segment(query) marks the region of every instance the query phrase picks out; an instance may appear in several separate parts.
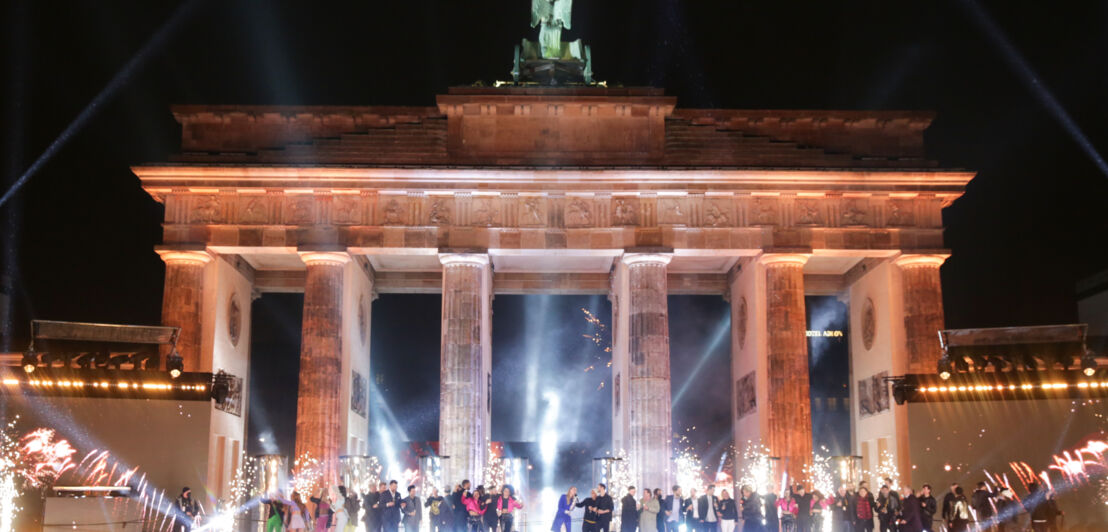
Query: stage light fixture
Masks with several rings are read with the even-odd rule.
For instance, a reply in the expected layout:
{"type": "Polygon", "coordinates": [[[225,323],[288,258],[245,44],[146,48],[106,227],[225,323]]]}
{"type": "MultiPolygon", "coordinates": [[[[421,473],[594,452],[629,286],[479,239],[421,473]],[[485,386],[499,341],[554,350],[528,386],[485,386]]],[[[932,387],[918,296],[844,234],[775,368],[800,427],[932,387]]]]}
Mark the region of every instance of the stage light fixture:
{"type": "Polygon", "coordinates": [[[1081,360],[1081,365],[1082,371],[1086,376],[1090,377],[1094,376],[1099,367],[1095,356],[1091,351],[1087,351],[1081,360]]]}
{"type": "Polygon", "coordinates": [[[907,391],[902,383],[898,383],[893,385],[893,397],[897,405],[902,405],[906,403],[907,399],[907,391]]]}
{"type": "Polygon", "coordinates": [[[183,359],[174,347],[174,349],[167,358],[166,367],[172,379],[178,378],[182,373],[184,368],[183,365],[183,359]]]}
{"type": "Polygon", "coordinates": [[[993,356],[988,359],[989,363],[994,366],[994,371],[998,373],[1003,372],[1007,370],[1009,365],[1006,360],[998,356],[993,356]]]}
{"type": "Polygon", "coordinates": [[[948,380],[951,376],[953,372],[953,363],[948,354],[944,354],[938,363],[938,371],[939,377],[943,380],[948,380]]]}
{"type": "Polygon", "coordinates": [[[38,356],[31,347],[24,354],[22,358],[21,365],[24,371],[29,374],[34,372],[38,364],[38,356]]]}
{"type": "Polygon", "coordinates": [[[219,405],[223,405],[229,396],[230,390],[229,376],[221,372],[221,373],[214,376],[211,388],[210,396],[219,405]]]}

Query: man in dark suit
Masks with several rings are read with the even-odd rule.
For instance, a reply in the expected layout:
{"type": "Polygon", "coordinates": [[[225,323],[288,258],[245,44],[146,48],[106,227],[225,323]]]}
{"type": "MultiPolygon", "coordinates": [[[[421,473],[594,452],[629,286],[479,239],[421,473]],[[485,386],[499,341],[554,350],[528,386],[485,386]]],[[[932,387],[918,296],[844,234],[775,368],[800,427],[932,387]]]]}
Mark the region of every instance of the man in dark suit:
{"type": "Polygon", "coordinates": [[[924,532],[921,516],[921,505],[919,500],[915,495],[911,487],[905,487],[901,514],[897,522],[900,532],[924,532]]]}
{"type": "Polygon", "coordinates": [[[404,528],[406,532],[411,532],[418,531],[422,518],[422,510],[421,501],[416,493],[417,487],[411,484],[407,490],[409,495],[401,501],[401,509],[404,528]]]}
{"type": "Polygon", "coordinates": [[[470,480],[463,480],[460,486],[456,487],[455,491],[451,495],[451,502],[454,514],[453,524],[455,532],[466,532],[468,525],[468,515],[463,500],[468,493],[470,486],[470,480]]]}
{"type": "Polygon", "coordinates": [[[621,500],[621,532],[635,532],[638,527],[639,515],[639,511],[641,507],[635,497],[636,491],[636,487],[632,486],[628,488],[628,493],[621,500]]]}
{"type": "Polygon", "coordinates": [[[601,482],[597,489],[598,495],[594,502],[597,521],[595,529],[596,532],[609,532],[614,506],[612,498],[607,492],[607,486],[601,482]]]}
{"type": "Polygon", "coordinates": [[[387,487],[385,483],[381,482],[374,490],[372,485],[364,496],[362,506],[365,509],[364,520],[367,532],[379,532],[381,522],[380,518],[381,510],[379,502],[381,494],[385,492],[387,487]]]}
{"type": "Polygon", "coordinates": [[[682,491],[680,486],[674,484],[672,494],[664,498],[661,505],[662,513],[664,517],[662,520],[664,527],[657,532],[677,532],[679,526],[683,519],[684,510],[684,502],[682,496],[682,491]]]}
{"type": "Polygon", "coordinates": [[[767,492],[763,498],[765,522],[765,527],[768,532],[778,532],[780,528],[779,514],[778,509],[778,497],[774,491],[773,486],[770,485],[767,492]]]}
{"type": "Polygon", "coordinates": [[[381,495],[379,502],[382,512],[381,516],[382,522],[381,526],[383,532],[398,532],[401,515],[400,506],[402,499],[397,490],[398,482],[394,480],[389,482],[389,489],[381,495]]]}
{"type": "Polygon", "coordinates": [[[718,499],[714,494],[715,485],[709,484],[706,488],[706,492],[697,501],[698,529],[701,532],[716,532],[719,525],[718,503],[718,499]]]}
{"type": "Polygon", "coordinates": [[[695,488],[691,488],[690,491],[690,496],[683,501],[682,511],[683,521],[686,525],[687,530],[691,532],[698,526],[698,520],[696,517],[696,510],[697,494],[695,488]]]}
{"type": "Polygon", "coordinates": [[[797,513],[796,520],[798,530],[803,531],[811,530],[811,504],[812,498],[811,494],[807,493],[804,484],[797,483],[792,497],[797,506],[797,513]]]}

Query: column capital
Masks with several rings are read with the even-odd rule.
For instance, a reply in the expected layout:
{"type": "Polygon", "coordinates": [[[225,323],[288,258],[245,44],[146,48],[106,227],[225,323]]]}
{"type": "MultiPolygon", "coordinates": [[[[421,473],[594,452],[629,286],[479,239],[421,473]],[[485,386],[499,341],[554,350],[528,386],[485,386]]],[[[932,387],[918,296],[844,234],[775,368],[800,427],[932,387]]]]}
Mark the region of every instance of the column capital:
{"type": "Polygon", "coordinates": [[[672,259],[672,254],[662,253],[626,253],[621,256],[621,262],[628,266],[643,264],[653,264],[668,265],[672,259]]]}
{"type": "Polygon", "coordinates": [[[327,265],[344,265],[352,260],[350,255],[345,252],[321,251],[303,251],[298,253],[302,261],[309,266],[322,264],[327,265]]]}
{"type": "Polygon", "coordinates": [[[484,253],[440,253],[438,256],[440,263],[444,266],[464,265],[479,266],[483,267],[490,265],[490,260],[488,254],[484,253]]]}
{"type": "Polygon", "coordinates": [[[771,265],[786,264],[804,266],[810,258],[810,254],[796,253],[766,253],[761,255],[758,259],[761,264],[767,266],[771,265]]]}
{"type": "Polygon", "coordinates": [[[157,249],[155,250],[165,264],[191,264],[204,265],[212,261],[213,257],[210,253],[204,250],[157,249]]]}
{"type": "Polygon", "coordinates": [[[902,254],[894,259],[894,263],[899,267],[922,267],[931,266],[936,268],[941,266],[950,255],[948,254],[902,254]]]}

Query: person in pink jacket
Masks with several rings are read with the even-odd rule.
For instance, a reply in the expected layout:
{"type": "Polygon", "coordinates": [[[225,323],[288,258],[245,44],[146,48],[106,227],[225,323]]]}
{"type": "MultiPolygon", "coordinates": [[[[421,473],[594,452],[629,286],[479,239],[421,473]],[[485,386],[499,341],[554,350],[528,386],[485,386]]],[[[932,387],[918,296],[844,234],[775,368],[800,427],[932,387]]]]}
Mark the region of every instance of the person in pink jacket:
{"type": "Polygon", "coordinates": [[[506,485],[501,489],[501,494],[496,503],[496,507],[499,518],[500,532],[512,532],[515,510],[522,509],[523,505],[513,496],[514,490],[511,485],[506,485]]]}
{"type": "Polygon", "coordinates": [[[790,486],[781,498],[778,499],[778,506],[780,510],[781,528],[781,532],[796,532],[796,519],[798,512],[798,507],[796,501],[792,496],[792,489],[790,486]]]}

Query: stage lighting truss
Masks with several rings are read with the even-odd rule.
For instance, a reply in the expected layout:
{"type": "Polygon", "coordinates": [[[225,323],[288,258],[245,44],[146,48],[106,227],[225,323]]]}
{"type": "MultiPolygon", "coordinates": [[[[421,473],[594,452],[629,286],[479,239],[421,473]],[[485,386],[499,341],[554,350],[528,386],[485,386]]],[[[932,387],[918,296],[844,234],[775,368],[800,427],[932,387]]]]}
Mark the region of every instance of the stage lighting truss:
{"type": "MultiPolygon", "coordinates": [[[[950,330],[938,331],[942,355],[936,367],[936,374],[943,382],[961,376],[973,376],[984,379],[989,376],[1015,379],[1014,375],[1063,374],[1075,373],[1093,379],[1106,376],[1102,369],[1108,364],[1086,347],[1087,326],[1083,324],[950,330]]],[[[1046,378],[1038,375],[1034,380],[1046,378]]]]}
{"type": "Polygon", "coordinates": [[[50,368],[84,370],[127,370],[140,372],[161,370],[161,353],[165,350],[171,351],[167,361],[166,371],[170,372],[172,377],[180,374],[184,370],[182,361],[176,350],[176,343],[180,328],[171,327],[69,322],[45,320],[32,320],[30,344],[19,365],[30,375],[40,368],[50,368]]]}

